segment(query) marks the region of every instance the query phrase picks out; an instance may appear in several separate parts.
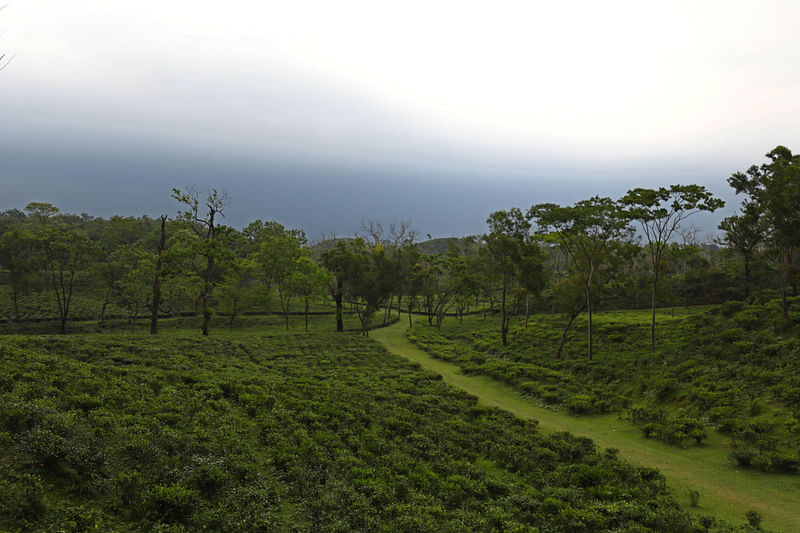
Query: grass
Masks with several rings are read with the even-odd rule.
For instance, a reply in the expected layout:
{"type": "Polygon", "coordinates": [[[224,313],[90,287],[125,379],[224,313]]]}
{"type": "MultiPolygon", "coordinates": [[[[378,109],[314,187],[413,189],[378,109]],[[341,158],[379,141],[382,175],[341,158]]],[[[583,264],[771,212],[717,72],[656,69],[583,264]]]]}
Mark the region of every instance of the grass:
{"type": "Polygon", "coordinates": [[[540,429],[548,432],[565,431],[592,438],[602,447],[618,449],[621,457],[639,465],[658,468],[665,476],[676,499],[689,511],[688,489],[700,492],[699,510],[733,523],[743,523],[745,512],[752,509],[762,514],[764,527],[775,531],[796,532],[800,519],[800,480],[795,476],[770,474],[731,467],[727,459],[728,439],[716,433],[711,434],[703,446],[680,449],[657,441],[642,438],[640,430],[628,422],[610,414],[579,417],[571,416],[534,405],[509,386],[484,376],[465,376],[457,366],[434,358],[418,348],[406,339],[406,324],[402,322],[390,327],[374,331],[371,337],[382,343],[389,351],[401,355],[442,376],[444,381],[478,397],[482,403],[506,410],[521,418],[538,420],[540,429]]]}

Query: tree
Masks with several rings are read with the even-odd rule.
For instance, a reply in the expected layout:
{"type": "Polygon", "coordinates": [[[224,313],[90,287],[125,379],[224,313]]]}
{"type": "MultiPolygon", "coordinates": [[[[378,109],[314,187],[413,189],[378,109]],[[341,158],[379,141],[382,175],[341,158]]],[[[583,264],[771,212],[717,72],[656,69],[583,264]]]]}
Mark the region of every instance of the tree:
{"type": "Polygon", "coordinates": [[[639,224],[646,241],[652,268],[651,303],[651,351],[655,351],[655,335],[657,290],[659,281],[662,275],[662,268],[665,250],[683,221],[694,213],[701,211],[713,211],[724,206],[724,202],[716,198],[701,185],[672,185],[668,188],[662,187],[656,189],[636,188],[629,191],[620,201],[627,209],[627,215],[639,224]]]}
{"type": "MultiPolygon", "coordinates": [[[[416,307],[419,296],[423,293],[426,275],[423,265],[423,257],[416,245],[412,244],[403,248],[401,258],[402,277],[401,294],[407,298],[407,311],[409,327],[413,327],[412,310],[416,307]]],[[[398,301],[398,308],[401,306],[398,301]]]]}
{"type": "Polygon", "coordinates": [[[765,242],[768,236],[768,231],[763,214],[756,203],[745,203],[742,208],[742,213],[725,218],[719,223],[719,228],[725,232],[724,243],[741,255],[744,265],[744,295],[745,299],[750,296],[752,266],[759,246],[765,242]]]}
{"type": "Polygon", "coordinates": [[[506,211],[492,212],[487,220],[491,231],[483,237],[487,248],[491,271],[500,282],[501,292],[501,343],[506,346],[510,319],[507,309],[507,296],[513,283],[523,283],[525,288],[533,292],[539,292],[543,285],[543,267],[539,247],[532,241],[530,233],[531,223],[517,207],[506,211]]]}
{"type": "Polygon", "coordinates": [[[324,290],[329,281],[329,274],[315,263],[307,254],[303,254],[295,260],[294,272],[291,276],[289,284],[294,292],[303,298],[305,314],[305,330],[308,330],[310,298],[324,290]]]}
{"type": "Polygon", "coordinates": [[[14,320],[19,320],[20,316],[19,309],[19,298],[26,286],[29,277],[34,270],[34,263],[35,241],[31,235],[18,226],[5,232],[0,235],[0,267],[8,271],[13,303],[14,320]]]}
{"type": "Polygon", "coordinates": [[[463,321],[464,314],[467,313],[471,304],[479,293],[480,289],[480,285],[470,263],[470,257],[454,247],[448,253],[449,271],[453,288],[453,300],[459,321],[463,321]]]}
{"type": "Polygon", "coordinates": [[[348,268],[349,252],[346,241],[342,240],[336,240],[333,248],[325,251],[322,255],[322,263],[332,275],[333,283],[330,284],[330,290],[335,302],[336,310],[335,314],[336,318],[336,327],[338,332],[344,331],[343,320],[343,310],[344,286],[348,268]]]}
{"type": "Polygon", "coordinates": [[[220,264],[230,252],[217,238],[217,217],[224,217],[224,211],[230,200],[226,192],[219,192],[215,189],[210,190],[202,206],[198,191],[192,186],[185,193],[174,187],[172,197],[185,206],[186,210],[179,212],[178,217],[190,231],[193,238],[187,240],[183,243],[187,252],[192,256],[200,259],[201,263],[193,273],[201,281],[200,298],[203,316],[202,329],[202,335],[209,335],[209,324],[212,313],[211,302],[210,298],[213,290],[220,278],[220,264]]]}
{"type": "Polygon", "coordinates": [[[259,234],[258,249],[252,256],[256,268],[261,274],[262,281],[266,287],[275,287],[278,293],[279,302],[287,330],[289,326],[289,321],[291,300],[297,294],[292,290],[291,279],[296,267],[296,260],[307,252],[305,248],[306,240],[305,234],[298,230],[288,230],[278,223],[271,223],[259,234]]]}
{"type": "Polygon", "coordinates": [[[412,244],[416,237],[416,232],[412,229],[410,220],[402,220],[390,223],[388,233],[384,229],[383,224],[379,221],[370,220],[366,222],[362,221],[359,229],[356,233],[356,238],[361,238],[373,247],[382,245],[387,258],[394,263],[394,268],[387,272],[384,281],[388,286],[389,291],[384,316],[384,326],[390,317],[393,305],[394,296],[398,295],[398,308],[400,304],[404,273],[404,269],[407,265],[403,257],[404,249],[412,244]]]}
{"type": "Polygon", "coordinates": [[[52,219],[60,212],[59,208],[50,203],[44,202],[30,202],[24,209],[28,216],[29,217],[36,220],[38,224],[38,229],[42,229],[49,226],[52,219]]]}
{"type": "Polygon", "coordinates": [[[88,266],[91,257],[96,250],[93,244],[84,234],[73,231],[63,231],[57,228],[47,228],[40,233],[38,237],[40,249],[43,253],[43,261],[55,295],[60,319],[60,333],[65,334],[75,286],[80,273],[88,266]]]}
{"type": "Polygon", "coordinates": [[[566,341],[567,335],[574,321],[578,316],[586,307],[586,300],[581,275],[571,274],[560,278],[554,282],[552,289],[554,299],[558,300],[560,306],[564,311],[567,317],[567,321],[563,327],[558,346],[556,350],[555,357],[560,358],[566,341]]]}
{"type": "Polygon", "coordinates": [[[426,314],[429,326],[433,326],[435,319],[437,328],[441,328],[446,313],[451,304],[454,293],[454,284],[450,272],[450,265],[447,257],[442,257],[438,255],[421,255],[419,266],[413,274],[415,281],[419,288],[419,294],[422,299],[422,306],[426,314]]]}
{"type": "Polygon", "coordinates": [[[167,215],[160,215],[160,228],[155,265],[153,275],[153,283],[151,305],[151,312],[150,333],[154,335],[158,333],[158,318],[162,302],[161,287],[161,281],[163,269],[163,257],[166,246],[166,224],[168,217],[167,215]]]}
{"type": "Polygon", "coordinates": [[[592,320],[594,285],[595,277],[599,272],[607,259],[606,253],[611,244],[625,235],[629,227],[629,222],[618,203],[610,199],[596,196],[569,206],[559,206],[555,204],[539,204],[532,206],[528,212],[528,217],[536,223],[538,233],[547,241],[553,242],[560,247],[581,278],[588,317],[587,335],[588,339],[588,359],[592,361],[593,349],[592,320]]]}
{"type": "Polygon", "coordinates": [[[788,320],[788,302],[787,295],[789,283],[793,283],[794,268],[793,263],[793,252],[800,244],[800,172],[800,154],[796,155],[784,146],[778,146],[765,155],[771,161],[759,166],[753,165],[745,173],[737,172],[728,177],[728,182],[735,190],[737,194],[745,194],[744,207],[754,203],[757,209],[761,211],[769,228],[769,239],[775,250],[778,261],[778,271],[780,275],[783,318],[788,320]]]}
{"type": "Polygon", "coordinates": [[[372,316],[391,292],[391,284],[388,280],[392,267],[392,263],[386,256],[383,244],[370,245],[360,237],[349,241],[338,241],[335,254],[327,254],[327,264],[334,264],[336,271],[337,283],[341,283],[342,293],[349,301],[355,310],[361,323],[361,334],[368,337],[369,325],[372,316]]]}
{"type": "Polygon", "coordinates": [[[151,298],[150,282],[156,261],[156,256],[153,252],[145,250],[141,244],[137,243],[132,245],[124,245],[119,247],[114,251],[109,259],[109,263],[119,265],[115,270],[118,276],[118,283],[116,287],[119,298],[128,311],[129,320],[132,330],[135,330],[137,320],[141,310],[147,306],[151,298]]]}

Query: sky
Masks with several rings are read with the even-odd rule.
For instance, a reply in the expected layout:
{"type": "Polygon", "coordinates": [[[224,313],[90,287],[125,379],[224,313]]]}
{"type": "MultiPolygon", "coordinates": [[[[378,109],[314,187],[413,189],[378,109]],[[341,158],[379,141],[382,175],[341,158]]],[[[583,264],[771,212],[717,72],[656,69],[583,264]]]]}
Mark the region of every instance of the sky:
{"type": "Polygon", "coordinates": [[[0,52],[14,58],[0,73],[0,209],[20,208],[32,201],[48,201],[68,212],[101,216],[174,214],[180,206],[170,198],[172,187],[227,190],[232,200],[226,211],[226,223],[240,227],[255,219],[277,220],[289,227],[304,229],[312,240],[324,234],[351,235],[365,220],[408,220],[421,236],[482,234],[490,211],[544,202],[571,203],[596,195],[618,197],[631,188],[698,182],[729,202],[724,212],[694,219],[709,236],[721,216],[733,213],[738,203],[725,181],[731,173],[764,161],[764,154],[779,144],[800,151],[800,3],[793,1],[494,1],[230,1],[12,0],[0,13],[0,52]]]}

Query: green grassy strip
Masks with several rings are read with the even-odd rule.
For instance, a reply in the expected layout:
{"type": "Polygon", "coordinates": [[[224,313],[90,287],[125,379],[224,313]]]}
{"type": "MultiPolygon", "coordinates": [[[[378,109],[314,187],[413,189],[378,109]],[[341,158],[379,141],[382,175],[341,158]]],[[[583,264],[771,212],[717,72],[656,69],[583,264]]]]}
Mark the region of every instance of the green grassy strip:
{"type": "Polygon", "coordinates": [[[657,441],[642,438],[639,429],[614,415],[575,417],[538,407],[523,398],[510,387],[489,378],[465,376],[456,365],[435,359],[409,342],[405,335],[407,325],[402,322],[389,327],[371,332],[372,338],[380,342],[391,352],[403,356],[440,375],[448,383],[478,397],[482,403],[506,410],[521,418],[537,420],[544,432],[566,431],[591,438],[602,447],[618,449],[622,457],[638,465],[658,468],[666,477],[675,497],[689,510],[688,489],[697,490],[700,494],[700,512],[716,516],[732,523],[741,523],[746,511],[753,509],[762,514],[765,527],[772,530],[790,532],[797,531],[800,524],[800,484],[796,476],[768,474],[735,468],[726,460],[729,444],[727,439],[716,433],[711,435],[704,446],[679,449],[657,441]]]}

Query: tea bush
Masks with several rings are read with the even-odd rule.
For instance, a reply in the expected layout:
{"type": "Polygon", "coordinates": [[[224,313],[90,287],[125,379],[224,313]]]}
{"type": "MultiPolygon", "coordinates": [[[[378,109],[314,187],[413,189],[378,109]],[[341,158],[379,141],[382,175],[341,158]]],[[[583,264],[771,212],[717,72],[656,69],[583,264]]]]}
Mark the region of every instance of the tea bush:
{"type": "MultiPolygon", "coordinates": [[[[408,338],[435,357],[446,352],[445,359],[460,366],[466,374],[484,375],[503,382],[543,405],[560,407],[574,414],[617,412],[641,427],[642,435],[684,447],[689,441],[701,444],[712,428],[756,448],[759,458],[746,464],[769,471],[793,471],[800,456],[796,443],[800,437],[800,424],[790,422],[800,419],[800,338],[796,327],[786,325],[780,316],[780,302],[750,303],[732,300],[721,305],[681,311],[676,317],[660,314],[655,353],[649,351],[649,312],[629,311],[597,313],[595,323],[595,353],[593,362],[586,361],[585,321],[578,317],[560,359],[554,356],[564,319],[555,315],[531,315],[528,327],[512,324],[507,347],[500,345],[495,319],[470,318],[462,322],[446,321],[440,331],[420,324],[409,330],[408,338]],[[759,442],[745,428],[750,424],[768,424],[757,431],[759,442]]],[[[792,299],[795,308],[800,299],[792,299]]]]}
{"type": "MultiPolygon", "coordinates": [[[[157,337],[121,333],[65,336],[9,336],[1,343],[0,435],[0,529],[14,531],[466,531],[550,531],[613,530],[702,531],[699,519],[683,512],[667,494],[663,477],[656,470],[634,467],[597,448],[591,440],[561,433],[544,437],[533,424],[477,403],[477,398],[449,388],[436,376],[390,354],[368,339],[349,334],[289,332],[276,328],[258,333],[250,330],[200,338],[193,332],[168,332],[157,337]]],[[[568,374],[556,369],[542,373],[552,395],[568,374]]],[[[598,397],[576,398],[577,403],[596,409],[598,397]]]]}

